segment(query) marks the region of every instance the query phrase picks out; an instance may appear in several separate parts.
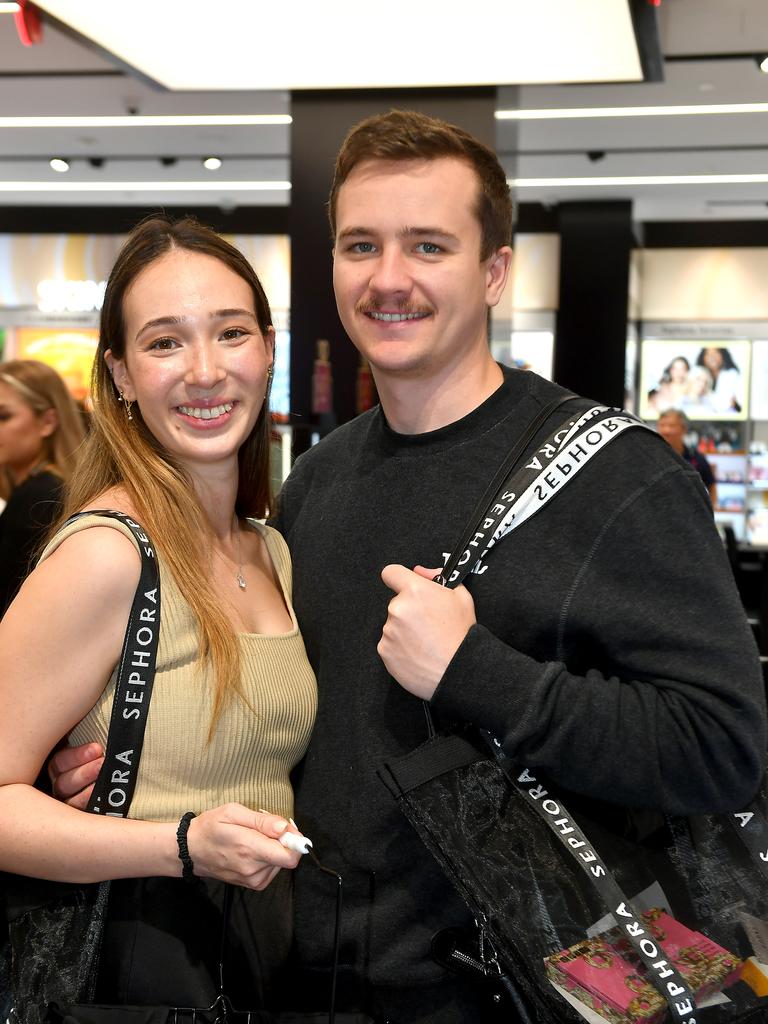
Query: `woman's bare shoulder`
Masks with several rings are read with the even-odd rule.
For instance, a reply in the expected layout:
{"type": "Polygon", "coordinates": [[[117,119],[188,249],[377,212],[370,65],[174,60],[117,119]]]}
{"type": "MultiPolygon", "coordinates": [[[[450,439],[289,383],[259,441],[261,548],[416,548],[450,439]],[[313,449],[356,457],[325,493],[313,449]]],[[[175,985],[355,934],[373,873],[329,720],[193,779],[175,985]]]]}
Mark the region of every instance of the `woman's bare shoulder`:
{"type": "MultiPolygon", "coordinates": [[[[119,529],[103,528],[89,522],[52,547],[26,580],[0,623],[0,695],[5,709],[10,708],[8,722],[0,727],[0,744],[11,750],[15,733],[26,735],[26,748],[12,757],[22,768],[11,766],[8,757],[0,771],[0,780],[32,780],[50,747],[93,707],[117,663],[141,569],[140,555],[134,541],[119,529]]],[[[93,507],[105,507],[101,495],[93,507]]],[[[107,526],[115,521],[103,519],[107,526]]]]}
{"type": "MultiPolygon", "coordinates": [[[[103,591],[105,598],[115,599],[134,591],[138,580],[141,560],[137,545],[128,532],[117,525],[117,521],[104,517],[100,520],[94,518],[83,523],[83,527],[65,536],[48,552],[36,571],[42,571],[47,576],[59,576],[63,574],[76,574],[78,580],[89,582],[91,586],[103,591]]],[[[122,488],[116,487],[100,495],[80,511],[84,512],[108,510],[121,512],[134,519],[136,511],[122,488]]]]}

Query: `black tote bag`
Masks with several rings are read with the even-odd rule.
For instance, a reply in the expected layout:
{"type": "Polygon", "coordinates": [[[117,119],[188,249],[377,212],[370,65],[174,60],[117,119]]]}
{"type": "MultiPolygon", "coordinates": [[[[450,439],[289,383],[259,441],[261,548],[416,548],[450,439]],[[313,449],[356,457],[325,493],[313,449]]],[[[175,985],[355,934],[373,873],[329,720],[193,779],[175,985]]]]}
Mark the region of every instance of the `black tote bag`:
{"type": "MultiPolygon", "coordinates": [[[[2,876],[9,935],[4,957],[8,989],[4,997],[9,1006],[11,1024],[43,1024],[49,1002],[90,1001],[96,984],[99,953],[109,893],[109,882],[80,885],[60,883],[14,875],[2,876]]],[[[127,525],[138,542],[142,561],[141,572],[129,617],[119,666],[105,759],[87,808],[91,812],[127,816],[136,783],[155,670],[160,617],[160,578],[154,549],[143,528],[124,513],[102,510],[75,514],[64,526],[88,514],[117,519],[127,525]],[[142,703],[125,705],[117,695],[134,691],[127,683],[134,653],[139,650],[145,699],[142,703]],[[125,762],[125,751],[133,752],[132,763],[125,762]],[[112,778],[120,778],[120,785],[112,785],[112,778]]]]}
{"type": "MultiPolygon", "coordinates": [[[[704,1024],[768,1021],[768,960],[768,800],[765,783],[751,806],[738,814],[672,819],[596,807],[569,794],[565,800],[549,782],[506,758],[491,736],[470,728],[461,733],[434,735],[418,749],[381,767],[379,775],[424,843],[475,916],[479,936],[437,939],[441,961],[460,969],[463,962],[480,977],[503,981],[518,1019],[526,1024],[578,1024],[592,1011],[615,1024],[669,1021],[704,1024]]],[[[524,495],[531,479],[512,469],[551,409],[538,418],[489,487],[439,581],[456,587],[475,564],[479,551],[468,557],[468,539],[486,533],[484,556],[502,534],[542,508],[508,507],[495,518],[488,509],[499,508],[500,494],[524,495]]],[[[586,414],[590,428],[616,424],[634,425],[626,414],[603,409],[586,414]]],[[[571,421],[548,439],[552,459],[573,438],[571,421]]]]}

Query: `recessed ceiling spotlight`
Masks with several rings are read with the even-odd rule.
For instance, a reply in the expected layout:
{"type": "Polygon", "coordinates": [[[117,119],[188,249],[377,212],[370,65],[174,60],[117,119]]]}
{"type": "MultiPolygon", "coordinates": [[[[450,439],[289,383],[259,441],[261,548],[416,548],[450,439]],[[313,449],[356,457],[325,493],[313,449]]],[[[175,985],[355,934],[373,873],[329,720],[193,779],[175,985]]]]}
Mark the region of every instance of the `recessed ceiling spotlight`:
{"type": "Polygon", "coordinates": [[[209,156],[203,160],[203,166],[206,170],[213,171],[220,169],[222,165],[222,162],[220,158],[213,156],[209,156]]]}
{"type": "Polygon", "coordinates": [[[53,158],[48,162],[51,169],[59,173],[65,173],[69,171],[70,167],[69,162],[62,158],[53,158]]]}
{"type": "Polygon", "coordinates": [[[761,72],[768,74],[768,56],[757,57],[758,66],[761,72]]]}
{"type": "Polygon", "coordinates": [[[104,167],[105,159],[102,157],[98,157],[94,156],[88,158],[88,162],[91,167],[97,169],[104,167]]]}
{"type": "Polygon", "coordinates": [[[177,162],[177,157],[165,156],[159,158],[161,165],[167,167],[174,166],[177,162]]]}

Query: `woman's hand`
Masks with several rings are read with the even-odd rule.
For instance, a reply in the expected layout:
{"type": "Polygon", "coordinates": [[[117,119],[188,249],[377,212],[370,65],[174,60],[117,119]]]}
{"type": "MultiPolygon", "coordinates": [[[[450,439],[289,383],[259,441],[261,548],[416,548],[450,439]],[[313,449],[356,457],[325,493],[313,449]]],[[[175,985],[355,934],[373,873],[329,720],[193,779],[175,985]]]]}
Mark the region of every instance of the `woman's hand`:
{"type": "Polygon", "coordinates": [[[300,834],[292,824],[284,819],[264,811],[253,811],[238,803],[229,803],[200,814],[191,821],[187,836],[187,843],[195,874],[201,877],[210,877],[252,889],[261,890],[267,887],[281,868],[296,868],[302,856],[285,848],[278,841],[283,832],[290,831],[300,834]]]}

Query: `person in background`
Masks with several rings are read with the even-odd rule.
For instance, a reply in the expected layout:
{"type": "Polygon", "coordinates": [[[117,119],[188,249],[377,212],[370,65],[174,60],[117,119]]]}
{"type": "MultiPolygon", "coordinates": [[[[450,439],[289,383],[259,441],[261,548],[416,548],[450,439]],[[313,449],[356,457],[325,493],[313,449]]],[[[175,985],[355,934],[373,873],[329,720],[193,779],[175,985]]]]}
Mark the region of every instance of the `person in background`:
{"type": "Polygon", "coordinates": [[[36,551],[61,510],[64,487],[74,468],[76,456],[85,434],[81,413],[58,373],[47,365],[35,360],[13,360],[0,365],[0,488],[8,502],[0,517],[0,615],[5,612],[27,574],[36,551]]]}
{"type": "Polygon", "coordinates": [[[685,438],[691,429],[687,416],[679,409],[667,409],[660,414],[657,425],[658,432],[677,453],[698,471],[707,490],[713,507],[717,505],[717,488],[714,473],[710,464],[703,454],[685,444],[685,438]]]}
{"type": "Polygon", "coordinates": [[[683,408],[689,418],[698,419],[704,419],[710,417],[718,411],[713,399],[713,391],[714,383],[712,375],[706,367],[701,365],[696,365],[691,368],[688,377],[688,385],[686,393],[681,405],[677,403],[661,406],[658,411],[663,412],[669,407],[683,408]]]}
{"type": "Polygon", "coordinates": [[[705,367],[711,373],[713,381],[712,400],[717,411],[739,413],[742,408],[739,398],[742,388],[741,374],[727,347],[702,347],[696,361],[696,365],[705,367]]]}
{"type": "Polygon", "coordinates": [[[683,356],[677,356],[665,368],[656,387],[649,394],[649,405],[656,411],[672,406],[677,407],[683,402],[688,392],[688,378],[690,367],[688,360],[683,356]]]}

